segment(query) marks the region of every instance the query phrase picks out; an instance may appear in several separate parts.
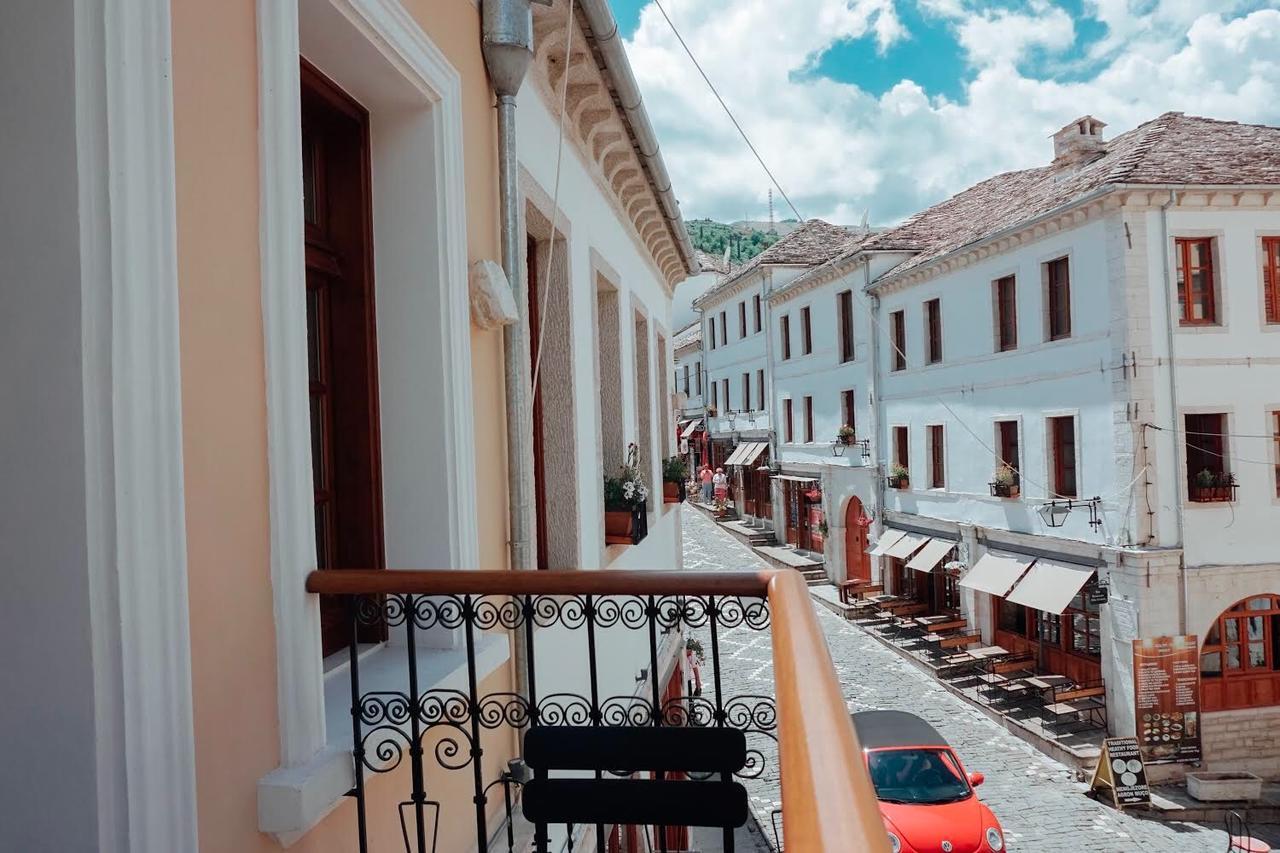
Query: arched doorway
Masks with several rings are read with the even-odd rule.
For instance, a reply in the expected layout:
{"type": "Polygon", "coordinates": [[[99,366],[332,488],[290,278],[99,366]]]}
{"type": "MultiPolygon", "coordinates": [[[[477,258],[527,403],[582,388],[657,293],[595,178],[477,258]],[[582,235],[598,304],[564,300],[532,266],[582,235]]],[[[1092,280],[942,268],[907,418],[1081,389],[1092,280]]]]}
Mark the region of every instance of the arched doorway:
{"type": "Polygon", "coordinates": [[[1264,594],[1242,600],[1220,614],[1206,632],[1201,651],[1202,706],[1205,711],[1227,710],[1280,705],[1280,595],[1264,594]]]}
{"type": "Polygon", "coordinates": [[[871,561],[868,552],[868,528],[861,520],[864,516],[862,503],[858,497],[852,496],[847,505],[845,519],[845,553],[846,579],[859,579],[871,581],[871,561]]]}

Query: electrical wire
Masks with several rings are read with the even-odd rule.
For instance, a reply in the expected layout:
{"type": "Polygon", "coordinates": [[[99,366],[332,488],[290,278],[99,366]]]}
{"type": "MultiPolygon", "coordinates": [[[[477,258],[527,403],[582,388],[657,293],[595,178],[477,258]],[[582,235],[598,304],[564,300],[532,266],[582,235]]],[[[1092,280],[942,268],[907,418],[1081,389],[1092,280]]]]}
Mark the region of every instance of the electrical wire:
{"type": "MultiPolygon", "coordinates": [[[[704,71],[676,26],[658,0],[653,0],[677,39],[740,134],[759,164],[800,221],[804,220],[765,162],[716,88],[704,71]]],[[[1078,498],[1060,494],[1026,475],[1024,471],[1006,460],[961,418],[949,404],[936,394],[928,394],[931,398],[942,406],[959,426],[967,433],[985,450],[1018,475],[1020,480],[1045,492],[1051,500],[1073,500],[1078,498]]],[[[861,289],[856,287],[851,290],[856,294],[893,348],[905,364],[907,356],[894,340],[883,320],[876,318],[869,301],[861,289]]]]}
{"type": "Polygon", "coordinates": [[[530,422],[537,397],[540,368],[543,352],[548,311],[546,310],[551,288],[550,276],[556,241],[559,197],[564,139],[564,120],[567,108],[567,94],[569,83],[575,0],[568,0],[565,41],[565,56],[563,64],[563,81],[559,116],[557,122],[557,152],[552,198],[550,233],[545,275],[534,277],[540,291],[544,284],[548,298],[545,303],[538,292],[532,295],[539,308],[539,327],[536,340],[536,350],[531,378],[529,405],[530,422]]]}
{"type": "Polygon", "coordinates": [[[741,125],[720,94],[696,58],[659,0],[653,0],[675,36],[697,70],[764,171],[798,220],[803,224],[805,220],[768,167],[741,125]]]}

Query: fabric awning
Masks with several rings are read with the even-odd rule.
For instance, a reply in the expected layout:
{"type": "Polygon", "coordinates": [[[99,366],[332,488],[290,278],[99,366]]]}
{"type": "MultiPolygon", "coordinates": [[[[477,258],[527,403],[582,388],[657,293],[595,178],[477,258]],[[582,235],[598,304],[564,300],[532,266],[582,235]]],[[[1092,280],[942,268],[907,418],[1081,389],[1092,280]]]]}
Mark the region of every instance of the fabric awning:
{"type": "Polygon", "coordinates": [[[908,568],[923,572],[931,572],[942,560],[948,554],[956,547],[956,542],[940,538],[933,538],[928,541],[910,561],[906,564],[908,568]]]}
{"type": "Polygon", "coordinates": [[[760,442],[752,445],[752,450],[744,456],[740,464],[747,466],[754,464],[761,455],[768,447],[768,442],[760,442]]]}
{"type": "Polygon", "coordinates": [[[750,445],[746,443],[738,445],[729,457],[723,464],[726,467],[741,464],[741,459],[745,452],[749,449],[750,445]]]}
{"type": "Polygon", "coordinates": [[[687,439],[697,430],[702,427],[703,419],[699,418],[690,422],[683,431],[680,436],[683,439],[687,439]]]}
{"type": "Polygon", "coordinates": [[[907,533],[895,543],[886,549],[885,554],[890,557],[905,559],[913,554],[927,541],[929,537],[907,533]]]}
{"type": "Polygon", "coordinates": [[[1093,568],[1060,563],[1040,558],[1035,563],[1007,597],[1008,601],[1053,614],[1060,614],[1094,574],[1093,568]]]}
{"type": "Polygon", "coordinates": [[[906,535],[905,531],[898,530],[889,528],[885,530],[880,536],[875,545],[868,553],[872,556],[882,556],[886,554],[887,549],[897,543],[902,537],[906,535]]]}
{"type": "Polygon", "coordinates": [[[988,551],[977,562],[960,580],[958,585],[998,596],[1005,596],[1032,563],[1035,558],[1004,554],[988,551]]]}
{"type": "Polygon", "coordinates": [[[814,477],[808,477],[788,475],[780,475],[774,478],[783,481],[802,483],[814,483],[818,482],[818,479],[814,477]]]}

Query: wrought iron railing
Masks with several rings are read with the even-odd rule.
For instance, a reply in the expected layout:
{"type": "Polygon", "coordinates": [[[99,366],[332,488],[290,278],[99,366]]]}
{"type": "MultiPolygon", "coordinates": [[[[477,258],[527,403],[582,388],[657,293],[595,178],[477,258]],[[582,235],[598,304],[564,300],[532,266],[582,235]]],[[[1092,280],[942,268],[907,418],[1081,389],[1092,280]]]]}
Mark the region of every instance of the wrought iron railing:
{"type": "MultiPolygon", "coordinates": [[[[433,852],[440,823],[465,819],[428,797],[426,778],[430,761],[449,771],[470,772],[477,851],[516,850],[522,786],[548,778],[544,761],[531,772],[519,756],[496,778],[484,777],[482,735],[498,728],[545,732],[552,727],[709,727],[740,730],[746,738],[746,758],[730,772],[688,767],[684,779],[731,783],[760,776],[775,754],[780,765],[786,843],[792,850],[887,850],[886,838],[835,675],[802,580],[797,573],[386,571],[323,571],[309,576],[308,591],[345,597],[352,628],[349,661],[354,779],[359,850],[368,850],[369,820],[392,817],[369,814],[369,778],[409,765],[407,797],[400,802],[398,818],[407,853],[433,852]],[[726,676],[724,636],[741,631],[770,631],[776,677],[772,691],[735,693],[726,676]],[[476,650],[484,632],[517,633],[524,643],[524,692],[481,692],[476,650]],[[420,684],[418,655],[421,635],[439,628],[460,632],[466,655],[466,689],[444,688],[420,684]],[[634,632],[646,658],[643,690],[619,695],[602,688],[599,636],[605,632],[634,632]],[[372,632],[388,637],[401,632],[407,658],[404,682],[389,690],[361,688],[361,638],[372,632]],[[547,663],[538,664],[538,654],[553,633],[561,650],[565,636],[581,637],[586,665],[583,693],[546,688],[547,663]],[[700,695],[664,696],[662,673],[673,648],[683,655],[685,634],[696,637],[705,651],[705,688],[700,695]],[[492,821],[488,804],[501,785],[506,820],[492,821]],[[423,747],[430,734],[435,747],[423,747]]],[[[535,822],[531,850],[550,851],[553,834],[572,847],[575,828],[535,822]]],[[[668,851],[668,830],[656,819],[645,825],[654,850],[668,851]]],[[[577,777],[626,778],[652,767],[607,767],[577,777]]],[[[610,824],[589,826],[597,850],[605,851],[610,824]]],[[[724,850],[733,850],[733,834],[728,825],[723,825],[724,850]]],[[[676,775],[659,769],[654,779],[676,775]]]]}

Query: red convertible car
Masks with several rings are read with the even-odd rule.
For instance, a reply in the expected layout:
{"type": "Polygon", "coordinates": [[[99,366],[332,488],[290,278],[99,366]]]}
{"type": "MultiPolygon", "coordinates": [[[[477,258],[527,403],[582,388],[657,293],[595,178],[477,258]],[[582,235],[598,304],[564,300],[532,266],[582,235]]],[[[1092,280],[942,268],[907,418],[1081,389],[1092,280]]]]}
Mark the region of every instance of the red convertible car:
{"type": "Polygon", "coordinates": [[[1001,824],[972,790],[984,780],[982,773],[968,773],[948,743],[929,723],[914,714],[898,711],[870,711],[851,714],[894,853],[984,853],[1005,850],[1001,824]]]}

